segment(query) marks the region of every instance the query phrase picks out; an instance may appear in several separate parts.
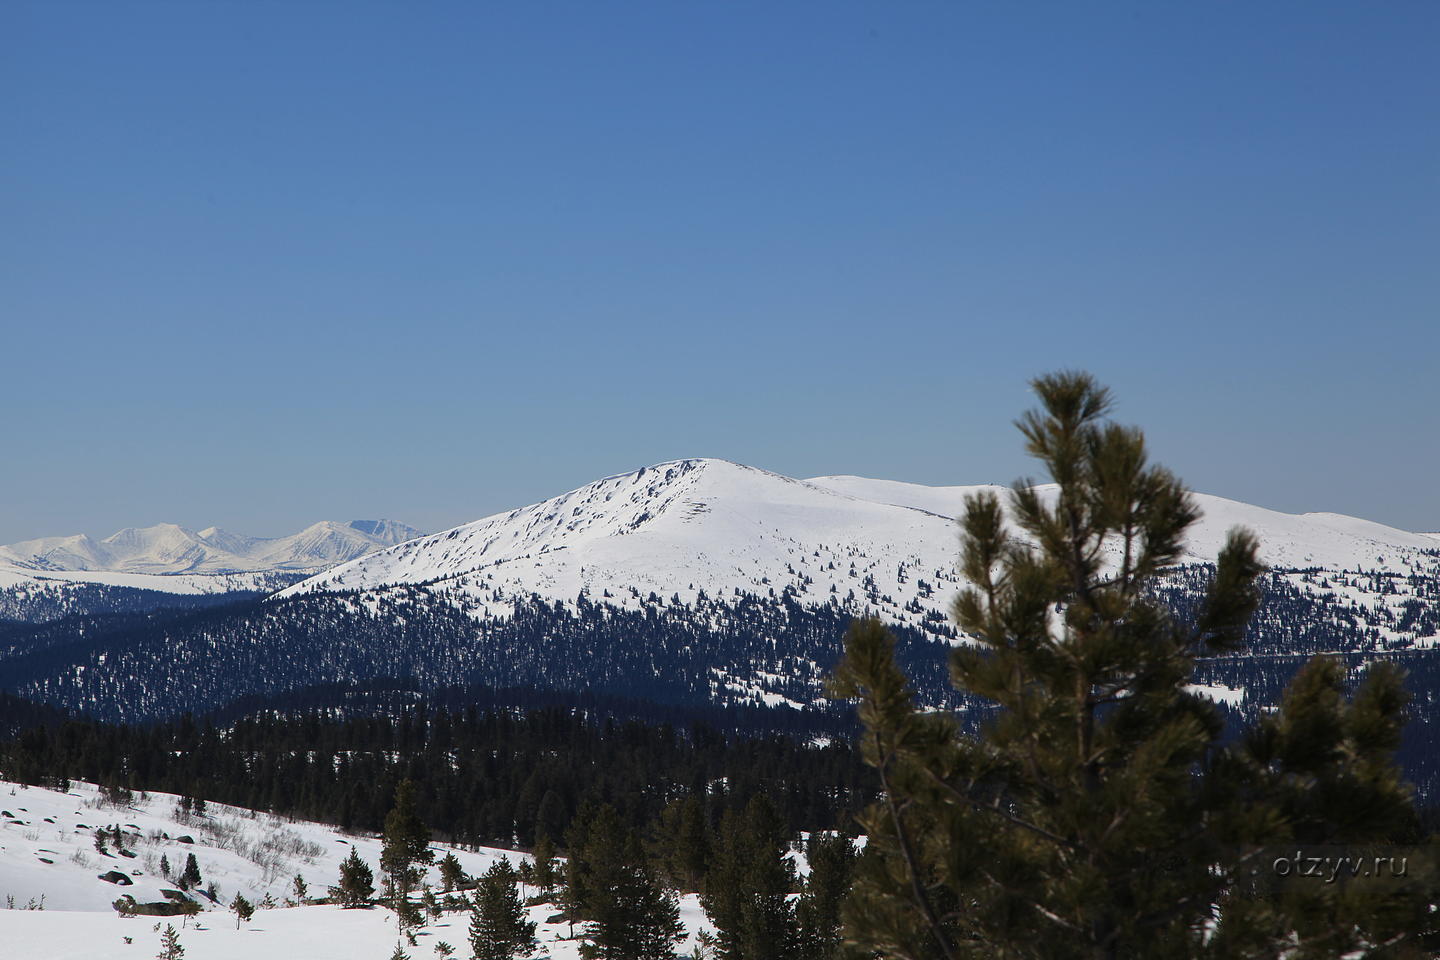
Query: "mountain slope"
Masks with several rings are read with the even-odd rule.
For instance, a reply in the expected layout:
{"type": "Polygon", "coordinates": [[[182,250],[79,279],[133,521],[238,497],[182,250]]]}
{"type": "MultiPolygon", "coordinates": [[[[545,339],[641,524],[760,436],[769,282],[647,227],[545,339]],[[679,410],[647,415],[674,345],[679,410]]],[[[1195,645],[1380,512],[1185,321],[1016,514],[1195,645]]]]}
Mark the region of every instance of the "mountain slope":
{"type": "MultiPolygon", "coordinates": [[[[638,610],[656,598],[681,605],[742,594],[788,596],[803,606],[832,605],[933,631],[944,623],[950,600],[959,586],[955,571],[959,535],[954,521],[969,494],[998,487],[935,487],[854,477],[827,477],[799,480],[721,460],[673,461],[608,478],[538,503],[409,542],[336,567],[283,591],[281,596],[340,591],[382,592],[399,584],[446,591],[477,603],[477,617],[505,616],[515,601],[532,595],[569,602],[584,594],[592,602],[638,610]]],[[[1232,526],[1246,526],[1260,537],[1262,558],[1297,591],[1323,602],[1371,606],[1395,622],[1385,639],[1407,644],[1434,642],[1434,593],[1440,581],[1440,555],[1433,538],[1337,514],[1285,514],[1218,497],[1196,494],[1203,515],[1188,538],[1186,563],[1199,567],[1213,562],[1232,526]]]]}

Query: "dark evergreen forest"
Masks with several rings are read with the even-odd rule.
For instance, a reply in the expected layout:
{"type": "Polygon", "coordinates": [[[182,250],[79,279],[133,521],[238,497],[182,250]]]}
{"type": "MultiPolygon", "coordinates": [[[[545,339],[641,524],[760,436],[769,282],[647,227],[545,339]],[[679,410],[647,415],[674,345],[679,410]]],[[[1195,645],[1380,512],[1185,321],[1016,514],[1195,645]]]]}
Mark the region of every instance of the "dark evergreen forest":
{"type": "Polygon", "coordinates": [[[12,727],[25,728],[0,745],[0,768],[6,777],[38,785],[62,785],[67,778],[95,782],[113,791],[161,791],[335,824],[358,831],[379,832],[399,782],[408,779],[417,783],[418,812],[439,838],[465,844],[530,847],[540,835],[563,839],[578,810],[610,804],[629,830],[649,831],[667,808],[690,797],[698,798],[712,827],[764,793],[788,832],[854,828],[852,815],[873,798],[876,784],[847,738],[806,741],[784,736],[727,733],[700,721],[685,727],[596,717],[576,710],[442,709],[411,705],[392,714],[343,715],[333,709],[261,714],[222,725],[185,718],[146,726],[84,721],[59,721],[11,698],[4,703],[12,727]]]}

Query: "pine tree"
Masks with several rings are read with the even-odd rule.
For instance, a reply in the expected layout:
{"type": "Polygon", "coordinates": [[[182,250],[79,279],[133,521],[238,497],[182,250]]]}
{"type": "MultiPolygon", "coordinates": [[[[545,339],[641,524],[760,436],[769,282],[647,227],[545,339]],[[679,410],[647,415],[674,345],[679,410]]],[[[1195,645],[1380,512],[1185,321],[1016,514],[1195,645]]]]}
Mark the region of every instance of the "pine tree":
{"type": "Polygon", "coordinates": [[[536,946],[535,923],[527,920],[516,886],[516,873],[507,860],[501,857],[481,878],[474,894],[469,936],[475,960],[512,960],[529,955],[536,946]]]}
{"type": "Polygon", "coordinates": [[[546,833],[540,833],[533,854],[532,878],[542,897],[550,897],[560,882],[560,875],[554,846],[546,833]]]}
{"type": "Polygon", "coordinates": [[[187,861],[181,875],[182,888],[186,889],[199,886],[202,882],[202,877],[195,854],[191,853],[187,857],[187,861]]]}
{"type": "Polygon", "coordinates": [[[682,890],[698,890],[709,868],[710,852],[710,832],[703,805],[697,794],[691,793],[684,797],[675,799],[662,811],[657,831],[656,858],[663,866],[667,877],[682,890]]]}
{"type": "Polygon", "coordinates": [[[806,852],[810,870],[796,908],[799,947],[797,953],[805,960],[839,960],[841,945],[841,905],[849,890],[856,857],[852,840],[843,836],[826,836],[817,834],[810,837],[806,852]]]}
{"type": "Polygon", "coordinates": [[[160,862],[160,872],[162,876],[168,879],[171,871],[171,868],[168,859],[168,857],[162,854],[160,862]]]}
{"type": "Polygon", "coordinates": [[[768,799],[762,794],[754,796],[741,816],[728,809],[721,824],[721,835],[701,901],[716,930],[718,953],[722,960],[787,960],[794,955],[796,935],[794,909],[788,897],[795,884],[793,863],[785,857],[786,847],[785,833],[768,799]]]}
{"type": "Polygon", "coordinates": [[[1019,483],[1009,496],[1009,518],[991,493],[972,495],[962,518],[962,572],[969,583],[953,604],[958,627],[979,641],[950,653],[952,681],[992,718],[976,733],[963,733],[951,715],[917,710],[888,632],[873,620],[852,626],[835,687],[840,696],[859,696],[865,758],[879,773],[884,794],[861,820],[869,839],[846,910],[846,936],[867,951],[895,958],[1015,957],[1332,957],[1382,943],[1396,949],[1413,936],[1429,900],[1416,884],[1398,882],[1286,888],[1272,897],[1255,878],[1267,851],[1287,843],[1349,843],[1393,839],[1414,824],[1409,799],[1392,763],[1406,701],[1397,670],[1379,663],[1348,706],[1335,663],[1315,660],[1296,677],[1281,708],[1227,747],[1216,707],[1188,689],[1198,655],[1237,651],[1258,602],[1256,540],[1243,530],[1232,532],[1215,565],[1208,596],[1194,622],[1179,622],[1153,598],[1153,587],[1180,558],[1186,530],[1199,514],[1195,503],[1171,472],[1148,464],[1141,432],[1106,421],[1110,396],[1087,375],[1064,373],[1035,380],[1042,407],[1018,421],[1028,446],[1057,485],[1049,491],[1019,483]]]}
{"type": "Polygon", "coordinates": [[[580,952],[588,960],[668,960],[675,956],[675,946],[685,931],[679,920],[678,897],[666,887],[647,861],[638,834],[617,832],[618,825],[597,818],[597,829],[592,832],[592,843],[586,854],[591,866],[589,918],[586,931],[590,941],[580,952]]]}
{"type": "Polygon", "coordinates": [[[579,809],[566,834],[567,854],[564,870],[564,886],[561,898],[565,916],[569,926],[569,936],[574,937],[574,924],[586,911],[589,900],[589,871],[585,854],[589,843],[592,823],[598,812],[588,802],[579,809]]]}
{"type": "Polygon", "coordinates": [[[254,911],[254,906],[241,894],[237,893],[232,903],[231,908],[236,917],[236,929],[238,930],[242,922],[247,922],[253,917],[254,911]]]}
{"type": "Polygon", "coordinates": [[[452,851],[446,853],[439,863],[439,872],[443,893],[448,893],[459,888],[466,883],[467,877],[459,861],[452,851]]]}
{"type": "Polygon", "coordinates": [[[156,956],[156,960],[183,960],[185,954],[184,947],[180,944],[178,933],[172,925],[167,924],[161,936],[160,949],[156,956]]]}
{"type": "Polygon", "coordinates": [[[417,925],[420,919],[418,910],[409,900],[410,893],[420,878],[422,866],[433,862],[433,854],[429,847],[429,832],[416,809],[416,784],[408,779],[401,782],[397,788],[393,807],[386,817],[380,865],[386,874],[386,894],[402,928],[417,925]]]}
{"type": "Polygon", "coordinates": [[[349,855],[341,862],[339,884],[329,889],[332,899],[348,909],[366,905],[374,894],[373,875],[370,867],[360,858],[356,849],[352,846],[349,855]]]}
{"type": "Polygon", "coordinates": [[[296,901],[303,904],[306,900],[308,896],[308,885],[301,874],[297,873],[292,880],[292,890],[296,901]]]}

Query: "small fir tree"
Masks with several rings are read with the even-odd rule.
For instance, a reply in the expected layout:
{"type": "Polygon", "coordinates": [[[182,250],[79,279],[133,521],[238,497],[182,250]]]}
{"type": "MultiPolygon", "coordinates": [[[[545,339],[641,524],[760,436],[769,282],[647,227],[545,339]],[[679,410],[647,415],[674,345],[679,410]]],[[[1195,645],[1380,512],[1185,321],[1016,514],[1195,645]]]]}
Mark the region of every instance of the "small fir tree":
{"type": "Polygon", "coordinates": [[[252,919],[255,908],[253,904],[241,894],[237,893],[232,902],[231,908],[236,917],[236,929],[238,930],[242,922],[247,922],[252,919]]]}
{"type": "Polygon", "coordinates": [[[527,920],[516,885],[516,873],[507,860],[502,857],[481,877],[473,898],[469,938],[475,960],[513,960],[531,955],[536,945],[536,923],[527,920]]]}
{"type": "Polygon", "coordinates": [[[156,956],[156,960],[183,960],[185,953],[184,948],[180,943],[178,933],[171,924],[167,924],[165,929],[161,935],[160,949],[156,956]]]}
{"type": "Polygon", "coordinates": [[[374,893],[373,874],[371,869],[360,857],[357,850],[352,846],[349,855],[341,862],[339,882],[337,886],[330,888],[330,894],[333,900],[346,908],[354,908],[367,905],[374,893]]]}
{"type": "Polygon", "coordinates": [[[187,860],[180,879],[186,889],[199,886],[202,882],[201,872],[195,854],[191,853],[187,855],[187,860]]]}
{"type": "Polygon", "coordinates": [[[439,872],[443,893],[448,893],[459,888],[466,883],[467,877],[459,861],[452,851],[446,853],[439,863],[439,872]]]}

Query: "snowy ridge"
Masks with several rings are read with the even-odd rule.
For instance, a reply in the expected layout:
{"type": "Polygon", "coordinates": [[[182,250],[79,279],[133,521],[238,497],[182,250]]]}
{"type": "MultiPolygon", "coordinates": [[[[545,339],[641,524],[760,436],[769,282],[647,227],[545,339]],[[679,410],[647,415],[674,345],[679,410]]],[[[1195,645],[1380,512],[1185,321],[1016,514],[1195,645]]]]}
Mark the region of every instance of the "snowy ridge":
{"type": "MultiPolygon", "coordinates": [[[[1188,537],[1187,550],[1191,562],[1214,562],[1230,529],[1241,525],[1257,533],[1261,540],[1262,560],[1276,567],[1318,566],[1349,569],[1364,566],[1385,566],[1387,553],[1393,556],[1437,549],[1434,535],[1403,531],[1366,520],[1332,513],[1288,514],[1216,496],[1193,493],[1202,515],[1188,537]]],[[[966,496],[986,489],[996,493],[1004,504],[1006,488],[998,485],[933,487],[903,482],[841,476],[814,478],[808,482],[836,492],[868,500],[898,504],[956,518],[963,510],[966,496]]],[[[1036,488],[1053,500],[1055,485],[1047,484],[1036,488]]]]}
{"type": "Polygon", "coordinates": [[[175,524],[164,523],[144,528],[127,528],[98,541],[86,535],[35,539],[0,547],[0,564],[13,569],[45,573],[77,571],[153,575],[204,574],[208,575],[260,572],[293,572],[312,573],[418,536],[420,531],[392,520],[362,521],[321,521],[293,535],[279,538],[252,538],[213,527],[197,532],[175,524]]]}
{"type": "MultiPolygon", "coordinates": [[[[983,489],[1003,493],[996,485],[944,487],[842,476],[800,480],[722,460],[689,458],[608,477],[556,497],[416,540],[343,564],[281,592],[282,597],[314,592],[384,593],[395,586],[419,587],[464,600],[482,618],[507,616],[514,601],[534,595],[569,603],[582,596],[594,603],[636,609],[655,603],[691,604],[703,593],[712,599],[741,594],[784,596],[807,607],[831,604],[922,628],[946,621],[948,606],[959,585],[955,570],[959,539],[955,521],[967,495],[983,489]]],[[[1377,572],[1393,579],[1413,577],[1432,586],[1440,577],[1440,558],[1434,538],[1336,514],[1286,514],[1218,497],[1196,494],[1203,515],[1186,544],[1189,563],[1212,563],[1232,526],[1246,526],[1260,536],[1263,559],[1307,591],[1351,589],[1343,601],[1401,605],[1418,595],[1402,582],[1379,601],[1370,589],[1343,577],[1314,582],[1313,572],[1377,572]]]]}

